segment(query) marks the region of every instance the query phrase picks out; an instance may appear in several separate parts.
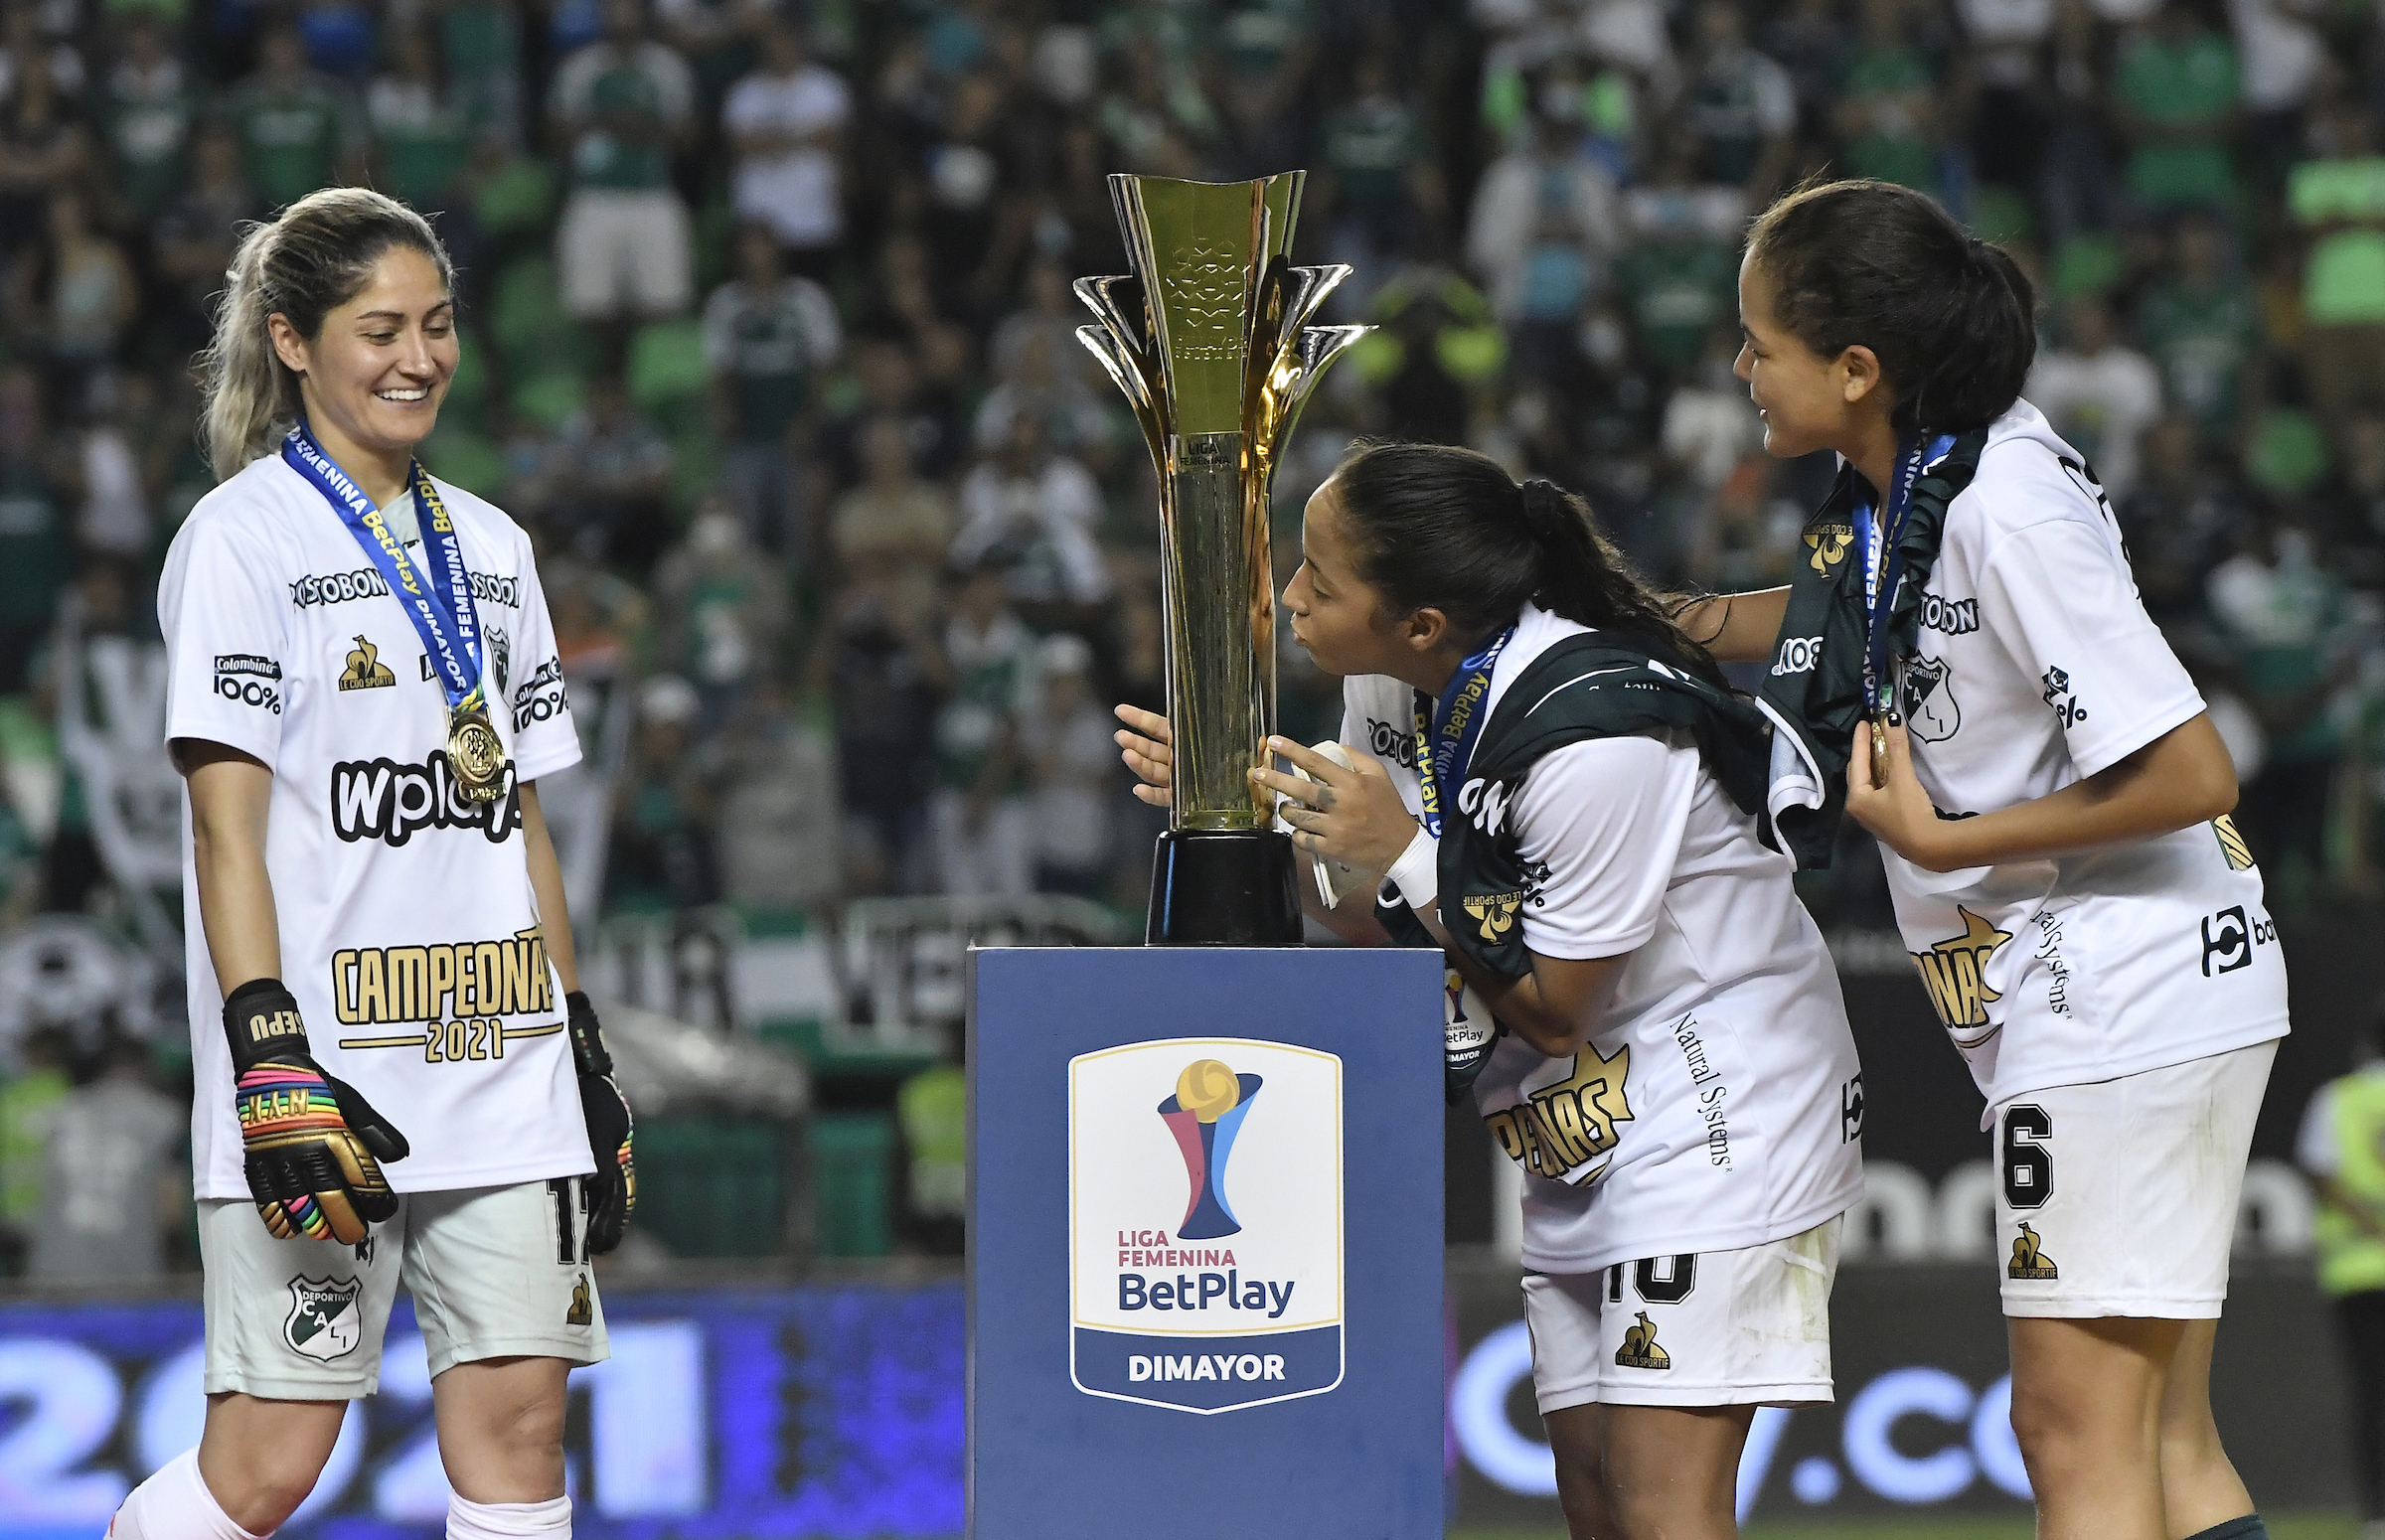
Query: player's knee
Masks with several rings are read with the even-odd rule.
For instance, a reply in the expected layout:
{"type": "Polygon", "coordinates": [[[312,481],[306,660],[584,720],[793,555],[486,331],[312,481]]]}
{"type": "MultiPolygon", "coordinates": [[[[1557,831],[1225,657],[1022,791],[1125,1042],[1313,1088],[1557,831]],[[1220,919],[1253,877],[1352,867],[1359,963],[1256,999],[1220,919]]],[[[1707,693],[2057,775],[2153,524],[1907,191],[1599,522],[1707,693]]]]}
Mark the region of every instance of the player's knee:
{"type": "Polygon", "coordinates": [[[2152,1407],[2134,1420],[2122,1409],[2128,1398],[2112,1396],[2109,1388],[2080,1383],[2028,1384],[2014,1379],[2009,1419],[2025,1463],[2035,1481],[2073,1465],[2105,1464],[2133,1448],[2150,1458],[2155,1448],[2157,1429],[2152,1407]]]}
{"type": "Polygon", "coordinates": [[[319,1477],[329,1453],[300,1447],[267,1445],[245,1450],[226,1469],[208,1471],[208,1484],[219,1505],[242,1528],[256,1534],[268,1533],[286,1521],[307,1498],[319,1477]]]}

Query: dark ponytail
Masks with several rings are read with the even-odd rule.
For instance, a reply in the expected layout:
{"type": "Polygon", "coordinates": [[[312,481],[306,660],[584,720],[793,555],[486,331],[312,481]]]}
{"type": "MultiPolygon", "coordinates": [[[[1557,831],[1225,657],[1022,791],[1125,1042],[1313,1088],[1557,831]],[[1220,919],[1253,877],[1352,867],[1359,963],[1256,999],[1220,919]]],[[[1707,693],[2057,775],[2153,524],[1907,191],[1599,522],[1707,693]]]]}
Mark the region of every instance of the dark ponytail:
{"type": "Polygon", "coordinates": [[[2008,410],[2019,395],[2036,352],[2035,295],[2027,276],[2003,247],[1971,236],[1934,199],[1914,190],[1880,181],[1852,180],[1804,187],[1783,197],[1754,222],[1747,246],[1750,263],[1774,284],[1777,318],[1813,352],[1828,360],[1858,344],[1873,350],[1896,396],[1891,420],[1899,430],[1959,432],[1986,426],[2008,410]]]}
{"type": "Polygon", "coordinates": [[[1533,479],[1518,485],[1497,461],[1470,449],[1424,443],[1378,442],[1363,445],[1334,473],[1335,502],[1355,537],[1357,573],[1398,615],[1429,607],[1444,611],[1458,635],[1470,643],[1511,622],[1526,601],[1581,624],[1622,635],[1719,685],[1723,681],[1711,658],[1674,625],[1663,604],[1599,531],[1587,502],[1549,481],[1533,479]]]}

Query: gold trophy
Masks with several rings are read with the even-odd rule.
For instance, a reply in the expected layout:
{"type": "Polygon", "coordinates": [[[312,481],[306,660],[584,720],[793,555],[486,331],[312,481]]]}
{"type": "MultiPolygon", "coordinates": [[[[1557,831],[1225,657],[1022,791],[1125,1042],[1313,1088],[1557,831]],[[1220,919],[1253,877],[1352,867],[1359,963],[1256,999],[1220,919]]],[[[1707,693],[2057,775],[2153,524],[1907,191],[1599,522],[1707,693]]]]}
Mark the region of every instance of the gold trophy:
{"type": "Polygon", "coordinates": [[[1274,601],[1270,531],[1270,481],[1303,403],[1328,365],[1368,328],[1306,324],[1351,270],[1346,264],[1295,268],[1287,257],[1306,173],[1294,171],[1246,183],[1213,184],[1127,175],[1108,178],[1133,274],[1078,279],[1074,290],[1100,321],[1076,333],[1129,398],[1159,472],[1169,719],[1175,744],[1172,823],[1157,848],[1147,943],[1290,945],[1302,937],[1291,840],[1272,828],[1272,797],[1249,781],[1248,770],[1264,763],[1275,703],[1274,601]]]}

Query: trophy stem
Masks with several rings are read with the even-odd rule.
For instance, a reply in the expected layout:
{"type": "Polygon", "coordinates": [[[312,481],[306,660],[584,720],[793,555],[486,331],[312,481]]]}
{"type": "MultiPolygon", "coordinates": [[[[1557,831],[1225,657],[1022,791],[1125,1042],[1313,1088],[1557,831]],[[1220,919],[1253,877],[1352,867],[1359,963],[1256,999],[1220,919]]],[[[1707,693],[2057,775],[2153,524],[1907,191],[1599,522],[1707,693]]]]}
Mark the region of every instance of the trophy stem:
{"type": "Polygon", "coordinates": [[[1262,739],[1273,727],[1274,686],[1272,573],[1268,568],[1264,501],[1248,495],[1240,434],[1213,433],[1175,440],[1163,513],[1165,599],[1170,661],[1169,711],[1175,744],[1172,824],[1176,829],[1261,831],[1269,825],[1270,800],[1249,780],[1250,769],[1266,762],[1262,739]]]}
{"type": "Polygon", "coordinates": [[[1178,829],[1163,834],[1157,844],[1145,944],[1162,945],[1281,946],[1301,944],[1303,931],[1296,854],[1289,837],[1271,830],[1202,831],[1178,829]]]}

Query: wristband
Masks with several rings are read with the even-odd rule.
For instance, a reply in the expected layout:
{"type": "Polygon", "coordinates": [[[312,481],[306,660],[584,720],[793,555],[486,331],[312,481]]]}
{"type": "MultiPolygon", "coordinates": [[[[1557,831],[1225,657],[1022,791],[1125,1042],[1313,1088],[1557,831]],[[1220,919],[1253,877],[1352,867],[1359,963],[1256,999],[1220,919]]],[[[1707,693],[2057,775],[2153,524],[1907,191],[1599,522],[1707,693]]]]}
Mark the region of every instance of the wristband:
{"type": "Polygon", "coordinates": [[[264,1058],[285,1053],[312,1054],[295,1000],[278,979],[262,978],[243,984],[225,1001],[223,1018],[236,1077],[264,1058]]]}
{"type": "Polygon", "coordinates": [[[1398,891],[1403,901],[1413,910],[1429,916],[1437,899],[1438,842],[1419,825],[1414,838],[1386,873],[1386,878],[1398,891]]]}
{"type": "Polygon", "coordinates": [[[577,1073],[585,1075],[610,1076],[613,1072],[613,1061],[603,1042],[597,1017],[588,996],[582,990],[566,993],[566,1032],[572,1049],[577,1073]]]}

